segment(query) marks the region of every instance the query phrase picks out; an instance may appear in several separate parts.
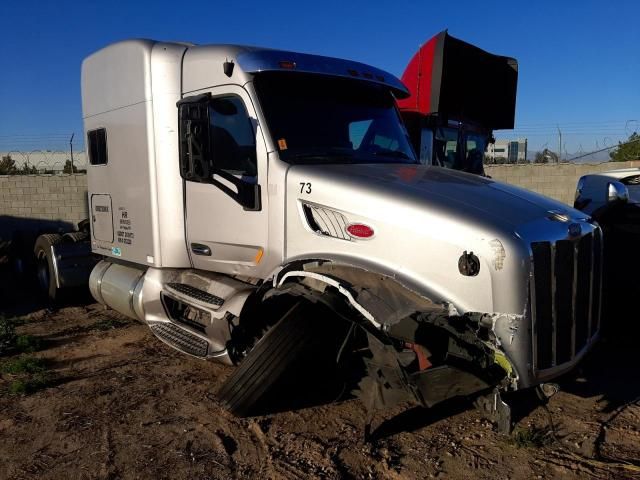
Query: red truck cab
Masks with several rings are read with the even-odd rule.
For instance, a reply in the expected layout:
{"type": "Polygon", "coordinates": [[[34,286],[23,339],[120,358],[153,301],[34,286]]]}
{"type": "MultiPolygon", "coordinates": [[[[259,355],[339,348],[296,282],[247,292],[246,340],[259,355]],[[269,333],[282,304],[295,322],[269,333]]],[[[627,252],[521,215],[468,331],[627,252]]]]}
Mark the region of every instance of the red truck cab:
{"type": "Polygon", "coordinates": [[[516,59],[492,54],[449,35],[446,31],[441,31],[421,47],[408,64],[402,77],[403,82],[411,92],[410,97],[398,101],[399,108],[414,147],[422,162],[477,174],[483,174],[483,158],[488,143],[493,142],[493,130],[514,128],[518,65],[516,59]]]}

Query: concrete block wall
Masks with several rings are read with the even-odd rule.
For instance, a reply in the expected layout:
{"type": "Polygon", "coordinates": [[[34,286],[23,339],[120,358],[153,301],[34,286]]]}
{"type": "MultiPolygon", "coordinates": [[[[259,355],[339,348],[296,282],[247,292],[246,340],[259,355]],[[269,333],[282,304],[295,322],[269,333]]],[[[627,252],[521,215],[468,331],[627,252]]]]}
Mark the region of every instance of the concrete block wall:
{"type": "MultiPolygon", "coordinates": [[[[10,238],[15,230],[45,231],[72,230],[77,222],[88,217],[87,184],[86,173],[72,175],[46,175],[0,176],[0,238],[10,238]]],[[[577,182],[582,175],[623,168],[640,167],[640,161],[596,164],[528,164],[506,165],[486,165],[485,170],[492,178],[532,190],[572,206],[577,182]]]]}
{"type": "Polygon", "coordinates": [[[559,164],[526,164],[504,165],[485,165],[485,172],[494,179],[525,188],[558,200],[569,205],[573,205],[577,181],[583,175],[611,170],[636,167],[640,167],[640,161],[631,161],[629,162],[610,162],[599,164],[573,164],[569,163],[559,164]]]}
{"type": "Polygon", "coordinates": [[[88,217],[87,184],[86,174],[75,174],[73,175],[40,175],[0,176],[0,237],[9,238],[16,229],[39,231],[46,229],[53,231],[60,229],[72,229],[77,222],[88,217]]]}

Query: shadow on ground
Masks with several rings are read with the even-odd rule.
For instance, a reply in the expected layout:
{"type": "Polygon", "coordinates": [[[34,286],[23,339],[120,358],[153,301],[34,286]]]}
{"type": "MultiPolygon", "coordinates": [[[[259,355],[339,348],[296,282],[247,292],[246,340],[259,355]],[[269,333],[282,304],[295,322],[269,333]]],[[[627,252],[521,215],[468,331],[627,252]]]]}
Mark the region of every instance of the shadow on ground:
{"type": "MultiPolygon", "coordinates": [[[[620,301],[621,292],[627,295],[637,287],[627,284],[612,298],[606,300],[602,317],[603,337],[594,349],[574,371],[558,380],[562,391],[586,398],[597,398],[602,412],[615,414],[617,409],[640,398],[640,384],[637,380],[637,359],[635,355],[637,343],[640,336],[640,323],[633,316],[633,309],[620,301]]],[[[298,410],[353,398],[351,391],[356,386],[352,379],[343,377],[344,366],[327,368],[335,357],[339,344],[330,348],[310,350],[305,361],[299,362],[299,368],[283,378],[254,414],[259,415],[298,410]]],[[[87,290],[79,290],[68,296],[68,302],[52,306],[39,295],[34,282],[19,276],[12,270],[10,264],[0,265],[0,314],[9,317],[19,317],[44,309],[56,310],[70,306],[86,306],[94,301],[87,290]]],[[[411,432],[475,407],[469,399],[458,398],[429,409],[409,406],[407,410],[391,418],[380,421],[374,418],[372,439],[385,438],[403,432],[411,432]]],[[[515,402],[514,420],[518,421],[540,406],[540,401],[529,393],[519,392],[515,402]]],[[[47,340],[52,347],[75,341],[92,330],[95,326],[85,325],[71,331],[62,332],[62,338],[52,338],[47,340]]]]}
{"type": "Polygon", "coordinates": [[[95,302],[91,296],[88,288],[82,288],[70,289],[63,300],[54,304],[44,297],[37,287],[34,275],[30,275],[28,271],[23,274],[16,271],[11,263],[0,264],[0,315],[8,317],[21,317],[44,309],[57,310],[72,306],[85,306],[95,302]]]}

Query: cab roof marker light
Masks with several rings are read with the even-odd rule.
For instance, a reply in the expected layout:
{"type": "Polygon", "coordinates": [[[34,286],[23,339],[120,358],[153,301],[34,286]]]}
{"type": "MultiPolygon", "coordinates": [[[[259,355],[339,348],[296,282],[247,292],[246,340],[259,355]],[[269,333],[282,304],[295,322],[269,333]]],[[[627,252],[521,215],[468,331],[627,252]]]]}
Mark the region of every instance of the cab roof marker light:
{"type": "Polygon", "coordinates": [[[231,60],[231,63],[227,58],[223,64],[223,70],[224,74],[228,77],[231,77],[233,73],[234,68],[234,64],[231,60]]]}
{"type": "Polygon", "coordinates": [[[287,69],[291,70],[296,68],[296,64],[294,61],[286,60],[281,60],[279,63],[280,68],[287,69]]]}

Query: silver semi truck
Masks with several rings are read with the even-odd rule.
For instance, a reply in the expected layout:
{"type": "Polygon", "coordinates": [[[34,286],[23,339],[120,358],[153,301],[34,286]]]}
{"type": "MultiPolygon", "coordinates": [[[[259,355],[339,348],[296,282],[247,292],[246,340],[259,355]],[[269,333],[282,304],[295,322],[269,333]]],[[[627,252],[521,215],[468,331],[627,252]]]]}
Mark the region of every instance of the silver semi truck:
{"type": "MultiPolygon", "coordinates": [[[[297,364],[307,346],[319,341],[343,370],[359,371],[358,392],[372,410],[410,399],[428,407],[454,396],[482,397],[486,411],[501,420],[509,416],[499,393],[542,385],[574,367],[597,339],[600,327],[601,231],[587,215],[545,197],[482,177],[419,163],[395,104],[411,94],[402,82],[387,72],[354,61],[252,47],[130,40],[115,43],[89,56],[82,65],[82,106],[89,159],[88,182],[91,251],[101,259],[90,273],[90,290],[97,301],[147,324],[158,339],[187,354],[239,366],[219,392],[220,399],[236,414],[248,414],[285,370],[297,364]]],[[[63,259],[41,239],[43,257],[64,271],[63,259]]]]}

